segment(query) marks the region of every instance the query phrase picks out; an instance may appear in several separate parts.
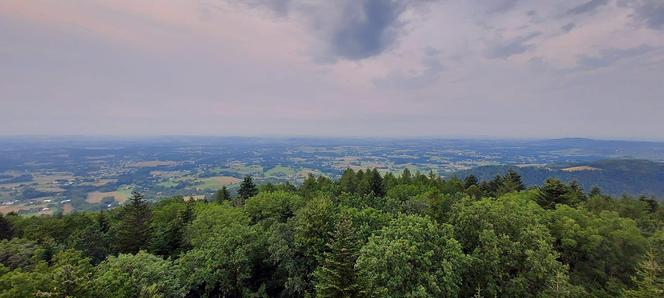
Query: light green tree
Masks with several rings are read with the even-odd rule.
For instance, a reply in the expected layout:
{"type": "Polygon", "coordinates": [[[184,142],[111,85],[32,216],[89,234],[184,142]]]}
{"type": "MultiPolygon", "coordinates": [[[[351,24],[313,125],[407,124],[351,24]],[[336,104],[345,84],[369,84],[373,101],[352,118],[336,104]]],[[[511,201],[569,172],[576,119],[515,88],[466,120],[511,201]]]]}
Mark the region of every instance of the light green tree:
{"type": "Polygon", "coordinates": [[[430,218],[412,215],[398,217],[390,225],[383,228],[364,245],[356,262],[361,288],[361,295],[371,297],[458,297],[460,293],[461,281],[461,272],[466,259],[461,250],[461,245],[454,239],[451,226],[447,225],[437,226],[430,218]]]}

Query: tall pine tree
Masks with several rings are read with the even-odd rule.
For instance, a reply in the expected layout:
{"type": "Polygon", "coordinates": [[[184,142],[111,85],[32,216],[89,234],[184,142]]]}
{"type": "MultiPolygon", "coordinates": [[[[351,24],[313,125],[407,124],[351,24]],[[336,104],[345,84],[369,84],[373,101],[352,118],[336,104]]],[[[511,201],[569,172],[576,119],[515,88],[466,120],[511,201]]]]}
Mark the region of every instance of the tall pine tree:
{"type": "Polygon", "coordinates": [[[116,241],[115,243],[117,251],[123,253],[135,253],[147,246],[150,232],[150,220],[151,214],[148,204],[141,193],[133,192],[128,204],[122,209],[122,218],[116,234],[116,241]]]}
{"type": "Polygon", "coordinates": [[[221,203],[225,201],[229,201],[231,198],[230,193],[225,185],[224,187],[223,185],[222,189],[218,190],[216,194],[215,195],[215,200],[217,203],[221,203]]]}
{"type": "Polygon", "coordinates": [[[360,293],[354,266],[359,253],[360,243],[353,227],[351,220],[346,217],[342,217],[336,226],[335,230],[331,235],[333,240],[327,245],[328,251],[324,253],[324,258],[322,263],[313,274],[316,282],[316,293],[318,297],[356,297],[360,293]]]}
{"type": "Polygon", "coordinates": [[[382,178],[380,174],[377,169],[373,169],[369,174],[368,172],[369,178],[369,191],[378,197],[383,197],[385,194],[385,189],[384,187],[382,178]]]}
{"type": "Polygon", "coordinates": [[[240,186],[240,189],[238,190],[238,194],[240,198],[243,202],[249,198],[257,194],[258,190],[256,186],[253,181],[253,178],[250,176],[245,176],[240,186]]]}
{"type": "Polygon", "coordinates": [[[343,172],[343,173],[339,180],[338,181],[340,188],[342,192],[351,193],[355,193],[356,191],[356,180],[355,173],[352,169],[348,168],[343,172]]]}
{"type": "Polygon", "coordinates": [[[0,213],[0,240],[5,239],[11,239],[13,236],[13,229],[11,223],[4,217],[2,213],[0,213]]]}

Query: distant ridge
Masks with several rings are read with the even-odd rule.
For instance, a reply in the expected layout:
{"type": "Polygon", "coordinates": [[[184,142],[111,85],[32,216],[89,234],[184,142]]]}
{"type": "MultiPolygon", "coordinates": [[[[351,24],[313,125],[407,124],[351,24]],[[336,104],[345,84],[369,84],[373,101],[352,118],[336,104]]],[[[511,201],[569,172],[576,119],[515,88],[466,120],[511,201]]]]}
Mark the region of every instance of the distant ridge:
{"type": "Polygon", "coordinates": [[[592,187],[597,186],[606,194],[617,195],[627,194],[636,196],[640,195],[653,196],[664,200],[664,163],[647,160],[622,158],[618,159],[607,159],[590,162],[568,164],[564,163],[544,166],[518,166],[514,165],[484,166],[454,173],[462,178],[472,174],[482,180],[488,180],[498,175],[502,175],[511,169],[522,175],[524,183],[528,185],[541,185],[544,180],[550,177],[554,177],[566,181],[576,181],[583,187],[585,191],[589,191],[592,187]]]}

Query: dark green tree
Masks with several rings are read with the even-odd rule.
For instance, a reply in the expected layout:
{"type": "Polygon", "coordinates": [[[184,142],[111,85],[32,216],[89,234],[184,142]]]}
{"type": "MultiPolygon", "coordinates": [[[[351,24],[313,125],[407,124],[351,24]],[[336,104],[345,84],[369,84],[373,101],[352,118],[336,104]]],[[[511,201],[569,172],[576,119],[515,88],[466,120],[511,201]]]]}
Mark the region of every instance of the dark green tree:
{"type": "Polygon", "coordinates": [[[510,192],[521,191],[525,190],[525,186],[522,181],[522,177],[515,171],[513,169],[509,169],[503,180],[503,190],[507,192],[510,192]]]}
{"type": "Polygon", "coordinates": [[[150,220],[151,214],[149,206],[142,194],[133,191],[128,204],[122,209],[122,219],[117,228],[115,245],[118,252],[127,253],[135,253],[146,247],[149,239],[150,231],[150,220]]]}
{"type": "Polygon", "coordinates": [[[216,192],[215,196],[215,200],[218,204],[219,203],[226,201],[229,201],[231,198],[230,193],[225,185],[221,189],[216,192]]]}
{"type": "Polygon", "coordinates": [[[96,225],[89,225],[73,236],[70,245],[74,248],[82,252],[91,259],[94,264],[97,264],[105,259],[109,252],[109,242],[106,234],[96,225]]]}
{"type": "Polygon", "coordinates": [[[557,179],[553,178],[548,178],[545,182],[543,186],[539,188],[539,193],[537,196],[537,200],[538,204],[544,208],[549,209],[554,209],[556,204],[567,204],[571,203],[567,201],[568,197],[566,195],[568,192],[568,187],[564,183],[557,179]]]}
{"type": "Polygon", "coordinates": [[[245,176],[240,186],[240,189],[238,190],[238,194],[240,198],[243,202],[249,198],[257,194],[258,190],[254,182],[252,177],[248,175],[249,176],[245,176]]]}
{"type": "Polygon", "coordinates": [[[109,230],[110,226],[108,218],[107,218],[105,213],[103,210],[99,212],[97,216],[97,221],[98,227],[102,234],[103,233],[107,233],[109,230]]]}
{"type": "Polygon", "coordinates": [[[382,178],[380,174],[377,169],[373,169],[370,173],[369,180],[369,189],[371,193],[378,197],[382,197],[385,195],[385,191],[382,178]]]}
{"type": "Polygon", "coordinates": [[[13,236],[13,229],[10,222],[0,213],[0,240],[7,239],[11,239],[13,236]]]}
{"type": "Polygon", "coordinates": [[[655,298],[664,297],[664,266],[658,263],[653,251],[646,254],[646,258],[641,262],[637,268],[636,276],[633,277],[636,288],[627,290],[623,293],[626,298],[655,298]]]}
{"type": "Polygon", "coordinates": [[[410,171],[408,168],[404,168],[400,178],[401,182],[405,184],[413,182],[412,181],[412,176],[410,171]]]}
{"type": "Polygon", "coordinates": [[[356,180],[355,173],[352,169],[348,168],[343,172],[343,173],[339,180],[339,184],[341,192],[351,193],[355,193],[356,191],[356,180]]]}
{"type": "Polygon", "coordinates": [[[352,222],[349,217],[342,217],[336,226],[335,231],[331,233],[332,241],[327,245],[328,251],[323,254],[324,259],[321,264],[314,273],[316,292],[317,297],[356,297],[359,293],[359,287],[354,266],[359,253],[360,243],[357,236],[352,222]]]}
{"type": "Polygon", "coordinates": [[[478,184],[478,180],[476,176],[472,175],[468,175],[464,180],[464,188],[467,189],[474,185],[476,185],[478,184]]]}
{"type": "Polygon", "coordinates": [[[304,198],[312,198],[319,190],[318,180],[316,178],[313,174],[309,173],[307,177],[303,182],[303,183],[300,188],[300,192],[304,198]]]}

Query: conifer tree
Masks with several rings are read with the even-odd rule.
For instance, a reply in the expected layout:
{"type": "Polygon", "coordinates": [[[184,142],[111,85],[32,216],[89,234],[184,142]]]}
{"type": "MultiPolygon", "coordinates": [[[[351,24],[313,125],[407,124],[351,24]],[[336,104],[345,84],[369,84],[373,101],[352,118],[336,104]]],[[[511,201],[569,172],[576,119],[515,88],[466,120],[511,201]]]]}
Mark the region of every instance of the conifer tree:
{"type": "Polygon", "coordinates": [[[333,240],[327,245],[328,251],[324,253],[324,258],[322,263],[313,274],[316,281],[316,293],[318,297],[357,297],[359,290],[354,265],[359,253],[360,243],[353,227],[352,222],[348,217],[342,217],[336,226],[335,230],[331,235],[333,240]]]}
{"type": "Polygon", "coordinates": [[[303,183],[300,188],[300,191],[303,197],[307,198],[311,198],[312,197],[316,194],[319,189],[318,185],[318,181],[313,174],[309,173],[307,177],[303,182],[303,183]]]}
{"type": "Polygon", "coordinates": [[[369,191],[378,197],[383,197],[385,194],[385,189],[384,187],[382,178],[380,174],[377,169],[373,169],[369,175],[369,191]]]}
{"type": "Polygon", "coordinates": [[[351,193],[355,193],[356,191],[356,180],[355,173],[352,169],[348,168],[343,172],[343,173],[339,180],[339,184],[341,192],[351,193]]]}
{"type": "Polygon", "coordinates": [[[97,222],[99,229],[101,233],[107,233],[110,227],[108,220],[104,211],[103,210],[99,212],[97,216],[97,222]]]}
{"type": "Polygon", "coordinates": [[[240,186],[240,189],[238,190],[238,194],[241,200],[244,201],[258,193],[258,189],[257,188],[253,181],[252,177],[248,175],[249,176],[245,176],[240,186]]]}
{"type": "Polygon", "coordinates": [[[4,217],[2,213],[0,213],[0,240],[5,239],[11,239],[13,236],[13,229],[10,222],[4,217]]]}
{"type": "Polygon", "coordinates": [[[468,175],[464,180],[464,188],[467,189],[472,186],[478,184],[478,180],[476,176],[472,175],[468,175]]]}
{"type": "Polygon", "coordinates": [[[522,181],[522,177],[515,171],[513,169],[509,169],[506,175],[505,175],[503,184],[509,186],[510,191],[521,191],[525,190],[525,186],[522,181]]]}
{"type": "Polygon", "coordinates": [[[637,269],[636,276],[632,278],[636,286],[635,289],[626,290],[623,296],[630,298],[653,298],[664,297],[664,269],[663,265],[658,263],[654,253],[649,252],[644,260],[639,265],[637,269]]]}
{"type": "Polygon", "coordinates": [[[128,204],[122,209],[122,217],[120,225],[116,235],[116,245],[118,252],[129,253],[135,253],[146,246],[148,242],[150,231],[150,219],[151,215],[148,203],[147,203],[142,194],[133,191],[128,204]]]}
{"type": "Polygon", "coordinates": [[[540,189],[539,193],[537,197],[537,202],[543,207],[547,209],[554,209],[556,204],[564,203],[568,203],[566,199],[566,195],[568,192],[568,188],[564,183],[557,179],[553,178],[548,178],[540,189]]]}
{"type": "Polygon", "coordinates": [[[356,194],[361,195],[365,195],[370,193],[371,191],[370,187],[371,171],[367,168],[366,171],[360,170],[356,173],[356,179],[357,183],[356,188],[356,194]]]}
{"type": "Polygon", "coordinates": [[[412,177],[411,173],[408,168],[404,168],[403,172],[402,173],[400,178],[401,182],[401,183],[406,184],[411,183],[412,177]]]}
{"type": "Polygon", "coordinates": [[[230,193],[225,185],[219,190],[218,190],[215,196],[215,200],[217,203],[221,203],[225,201],[229,201],[231,199],[230,194],[230,193]]]}

